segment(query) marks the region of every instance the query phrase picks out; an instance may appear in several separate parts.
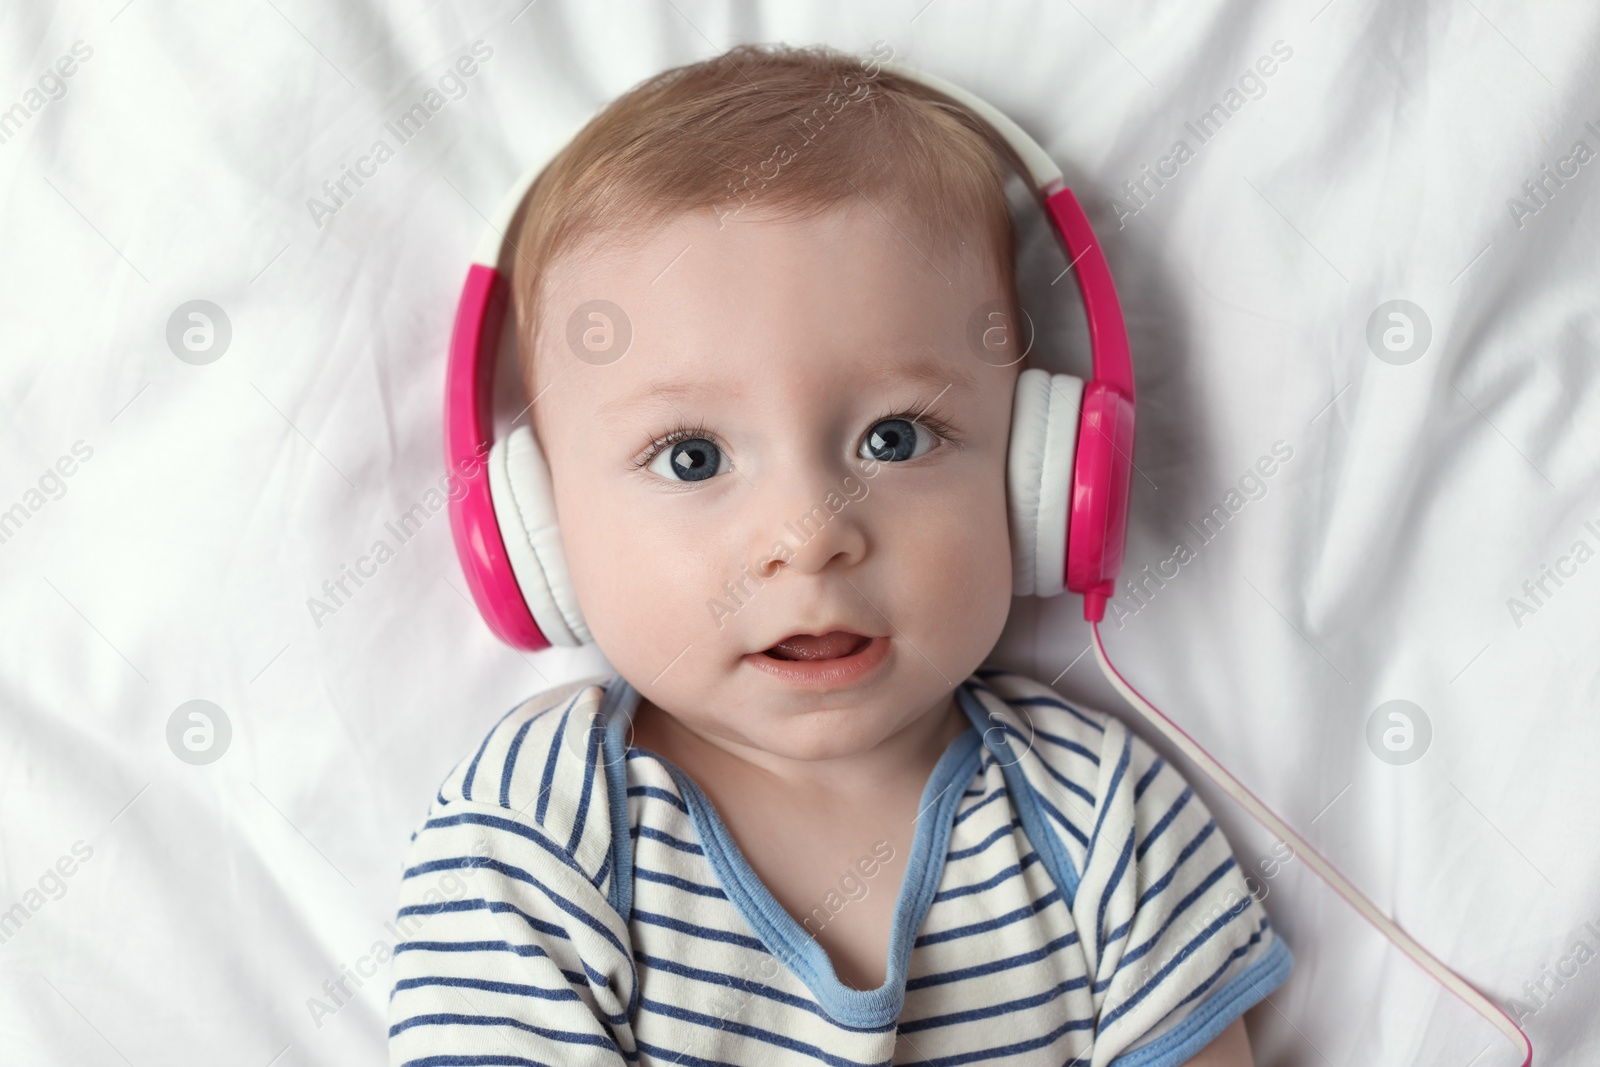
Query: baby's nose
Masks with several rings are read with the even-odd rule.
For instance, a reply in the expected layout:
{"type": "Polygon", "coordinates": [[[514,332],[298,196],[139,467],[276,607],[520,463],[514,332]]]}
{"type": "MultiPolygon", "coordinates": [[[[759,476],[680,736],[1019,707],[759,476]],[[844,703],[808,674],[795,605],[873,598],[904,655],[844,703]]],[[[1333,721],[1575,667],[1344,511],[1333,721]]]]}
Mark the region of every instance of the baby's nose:
{"type": "Polygon", "coordinates": [[[867,485],[861,476],[852,471],[792,479],[789,484],[769,493],[758,493],[761,518],[751,525],[755,532],[753,572],[766,579],[774,576],[781,570],[814,574],[830,567],[854,568],[864,560],[868,547],[866,515],[862,505],[867,496],[867,485]]]}

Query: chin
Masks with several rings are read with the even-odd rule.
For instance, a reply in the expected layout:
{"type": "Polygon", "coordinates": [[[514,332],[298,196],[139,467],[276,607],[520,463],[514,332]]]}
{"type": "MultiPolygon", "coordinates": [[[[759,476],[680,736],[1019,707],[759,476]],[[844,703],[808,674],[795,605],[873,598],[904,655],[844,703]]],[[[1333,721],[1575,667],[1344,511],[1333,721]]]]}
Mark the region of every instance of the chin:
{"type": "Polygon", "coordinates": [[[809,722],[797,722],[792,719],[773,724],[759,746],[770,753],[792,760],[819,761],[851,757],[869,751],[888,735],[891,723],[897,720],[897,714],[868,706],[834,709],[808,713],[809,722]]]}

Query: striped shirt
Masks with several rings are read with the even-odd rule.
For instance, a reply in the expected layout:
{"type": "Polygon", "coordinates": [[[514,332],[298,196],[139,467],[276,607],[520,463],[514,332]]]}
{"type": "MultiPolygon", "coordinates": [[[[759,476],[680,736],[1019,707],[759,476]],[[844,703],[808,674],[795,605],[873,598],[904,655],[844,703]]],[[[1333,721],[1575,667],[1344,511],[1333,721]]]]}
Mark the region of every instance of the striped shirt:
{"type": "Polygon", "coordinates": [[[391,1065],[750,1065],[987,1064],[1161,1067],[1183,1063],[1287,977],[1293,958],[1253,896],[1222,832],[1179,773],[1113,716],[1069,704],[1047,686],[1011,672],[979,670],[955,691],[971,726],[949,743],[926,785],[893,917],[884,985],[863,991],[839,981],[822,947],[755,876],[706,796],[681,767],[625,740],[640,694],[620,677],[571,683],[513,708],[447,778],[409,847],[401,888],[389,1013],[391,1065]]]}

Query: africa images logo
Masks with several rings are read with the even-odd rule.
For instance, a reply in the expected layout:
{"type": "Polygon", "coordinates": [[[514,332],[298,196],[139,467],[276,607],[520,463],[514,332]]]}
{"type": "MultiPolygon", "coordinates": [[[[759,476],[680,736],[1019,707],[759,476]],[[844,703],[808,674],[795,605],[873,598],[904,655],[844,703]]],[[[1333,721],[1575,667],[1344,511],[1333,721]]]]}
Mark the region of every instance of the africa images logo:
{"type": "MultiPolygon", "coordinates": [[[[493,55],[493,48],[481,39],[470,45],[470,54],[463,54],[436,79],[436,87],[429,87],[419,99],[383,127],[400,147],[420,134],[427,123],[449,103],[463,99],[469,91],[468,82],[493,55]]],[[[320,229],[349,202],[366,183],[377,176],[378,168],[396,155],[396,149],[381,136],[370,147],[367,153],[357,158],[353,166],[342,164],[338,175],[321,183],[324,197],[312,196],[307,198],[306,205],[313,223],[320,229]]]]}

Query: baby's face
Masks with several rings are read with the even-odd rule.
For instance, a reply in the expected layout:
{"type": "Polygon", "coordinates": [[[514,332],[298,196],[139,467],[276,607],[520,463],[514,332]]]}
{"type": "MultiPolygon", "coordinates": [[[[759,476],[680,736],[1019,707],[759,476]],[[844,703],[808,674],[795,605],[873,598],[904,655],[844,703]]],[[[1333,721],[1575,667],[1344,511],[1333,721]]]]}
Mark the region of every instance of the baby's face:
{"type": "MultiPolygon", "coordinates": [[[[1009,614],[1011,577],[1005,486],[1011,404],[1018,366],[992,366],[968,342],[968,321],[980,306],[1008,298],[972,232],[959,254],[939,255],[913,228],[859,200],[809,219],[785,221],[686,214],[623,254],[576,254],[552,268],[541,331],[536,417],[552,476],[563,544],[584,617],[609,662],[652,703],[698,733],[798,761],[862,754],[917,717],[948,707],[954,688],[989,655],[1009,614]],[[787,665],[765,652],[792,635],[837,631],[879,640],[834,668],[787,665]],[[625,354],[612,360],[625,329],[580,307],[597,298],[621,308],[633,335],[625,354]]],[[[825,652],[850,652],[863,640],[839,635],[825,652]]]]}

